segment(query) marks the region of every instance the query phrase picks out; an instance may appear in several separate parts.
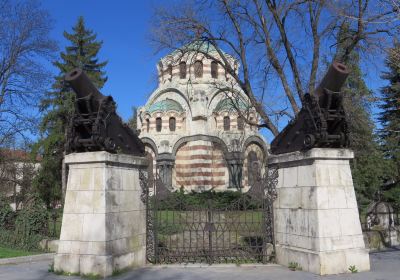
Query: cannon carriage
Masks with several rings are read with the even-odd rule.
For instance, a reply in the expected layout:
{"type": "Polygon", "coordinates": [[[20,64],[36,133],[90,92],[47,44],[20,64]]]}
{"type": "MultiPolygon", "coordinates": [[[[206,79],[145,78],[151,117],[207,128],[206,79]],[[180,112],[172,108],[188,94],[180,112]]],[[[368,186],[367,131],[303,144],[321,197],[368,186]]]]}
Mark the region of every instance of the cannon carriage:
{"type": "Polygon", "coordinates": [[[343,106],[343,98],[341,89],[347,78],[349,72],[346,66],[338,62],[333,62],[318,87],[311,93],[305,94],[302,103],[302,107],[295,119],[291,120],[287,126],[275,137],[271,144],[271,152],[274,154],[279,154],[316,148],[341,148],[348,147],[349,143],[346,115],[343,106]]]}
{"type": "Polygon", "coordinates": [[[84,72],[80,69],[74,69],[65,75],[65,81],[69,84],[76,94],[74,115],[70,120],[67,130],[66,153],[78,152],[105,151],[112,153],[121,153],[142,156],[144,155],[144,145],[136,133],[126,125],[116,113],[116,104],[111,96],[105,96],[99,92],[84,72]]]}

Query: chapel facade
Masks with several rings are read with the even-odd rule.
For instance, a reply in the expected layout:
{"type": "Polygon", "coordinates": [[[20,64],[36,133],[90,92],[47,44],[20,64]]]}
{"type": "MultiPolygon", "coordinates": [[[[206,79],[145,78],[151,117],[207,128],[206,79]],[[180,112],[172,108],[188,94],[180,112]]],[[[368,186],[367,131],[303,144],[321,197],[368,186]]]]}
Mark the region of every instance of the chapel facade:
{"type": "MultiPolygon", "coordinates": [[[[140,132],[140,137],[144,143],[147,156],[150,162],[149,171],[149,179],[154,179],[156,175],[171,190],[183,188],[186,192],[192,190],[197,191],[213,189],[217,191],[240,188],[247,190],[255,182],[255,169],[262,170],[267,158],[267,144],[258,131],[257,125],[251,125],[258,123],[258,115],[232,77],[226,73],[218,60],[220,52],[207,43],[195,42],[162,58],[157,65],[158,79],[158,86],[148,99],[147,103],[138,109],[138,128],[140,132]]],[[[230,55],[223,53],[231,67],[237,72],[239,67],[238,61],[230,55]]]]}

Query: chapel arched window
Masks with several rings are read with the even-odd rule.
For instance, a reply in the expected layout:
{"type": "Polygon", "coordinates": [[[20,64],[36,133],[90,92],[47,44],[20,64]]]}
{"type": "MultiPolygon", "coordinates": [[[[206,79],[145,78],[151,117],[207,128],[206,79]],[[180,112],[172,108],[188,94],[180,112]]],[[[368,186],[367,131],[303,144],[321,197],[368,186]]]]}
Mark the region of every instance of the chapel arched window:
{"type": "Polygon", "coordinates": [[[211,74],[212,78],[216,78],[214,79],[218,78],[218,63],[216,61],[212,61],[211,64],[211,74]]]}
{"type": "Polygon", "coordinates": [[[176,119],[173,117],[172,116],[169,120],[169,127],[170,131],[175,131],[176,129],[176,119]]]}
{"type": "Polygon", "coordinates": [[[169,78],[171,81],[172,77],[172,71],[173,69],[171,64],[169,65],[168,66],[168,72],[169,78]]]}
{"type": "Polygon", "coordinates": [[[187,72],[186,64],[185,62],[181,62],[179,65],[180,77],[180,79],[186,79],[186,70],[187,72]]]}
{"type": "Polygon", "coordinates": [[[162,127],[162,120],[159,116],[157,119],[156,117],[156,131],[159,132],[161,131],[162,127]]]}
{"type": "Polygon", "coordinates": [[[249,120],[252,125],[250,126],[251,130],[255,130],[254,122],[254,118],[252,117],[251,116],[249,120]]]}
{"type": "Polygon", "coordinates": [[[243,131],[244,129],[244,120],[242,116],[238,116],[237,122],[237,126],[238,130],[243,131]]]}
{"type": "Polygon", "coordinates": [[[194,64],[194,73],[196,78],[202,78],[203,76],[203,63],[200,61],[196,61],[194,64]]]}
{"type": "Polygon", "coordinates": [[[148,119],[146,119],[146,131],[149,132],[150,128],[150,120],[148,119]]]}
{"type": "Polygon", "coordinates": [[[224,131],[229,131],[230,129],[230,120],[229,116],[225,116],[223,120],[224,131]]]}

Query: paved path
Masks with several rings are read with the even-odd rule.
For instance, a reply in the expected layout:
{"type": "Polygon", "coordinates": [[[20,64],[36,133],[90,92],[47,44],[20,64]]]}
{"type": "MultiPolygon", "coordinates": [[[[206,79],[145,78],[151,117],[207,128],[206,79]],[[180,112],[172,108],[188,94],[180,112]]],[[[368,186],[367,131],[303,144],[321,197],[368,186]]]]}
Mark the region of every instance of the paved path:
{"type": "MultiPolygon", "coordinates": [[[[262,266],[252,267],[248,266],[244,267],[228,266],[196,267],[185,268],[177,266],[167,267],[151,267],[135,270],[109,279],[116,280],[215,280],[292,280],[290,279],[303,280],[321,279],[326,280],[400,280],[400,249],[386,252],[372,253],[371,257],[372,270],[368,272],[321,277],[310,273],[299,271],[293,272],[284,267],[278,266],[262,266]]],[[[0,280],[47,280],[54,279],[58,280],[65,279],[72,280],[81,279],[77,277],[58,276],[48,272],[49,263],[47,260],[38,262],[14,265],[8,265],[0,266],[0,280]]]]}

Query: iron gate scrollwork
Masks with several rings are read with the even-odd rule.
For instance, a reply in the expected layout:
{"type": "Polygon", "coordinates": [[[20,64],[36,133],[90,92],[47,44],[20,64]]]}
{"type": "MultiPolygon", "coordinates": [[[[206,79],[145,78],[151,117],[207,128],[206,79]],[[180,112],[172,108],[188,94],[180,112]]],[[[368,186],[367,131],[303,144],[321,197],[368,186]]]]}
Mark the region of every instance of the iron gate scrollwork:
{"type": "Polygon", "coordinates": [[[266,263],[274,260],[273,210],[272,205],[277,196],[276,187],[278,176],[278,169],[268,169],[262,174],[257,174],[254,184],[247,192],[232,191],[222,197],[218,192],[208,191],[197,193],[186,193],[183,189],[173,192],[165,186],[159,176],[155,176],[152,184],[148,184],[147,174],[141,170],[140,176],[143,193],[142,197],[147,206],[147,231],[146,242],[147,248],[146,253],[148,261],[152,263],[187,263],[191,262],[214,263],[220,263],[231,262],[236,263],[249,262],[266,263]]]}

